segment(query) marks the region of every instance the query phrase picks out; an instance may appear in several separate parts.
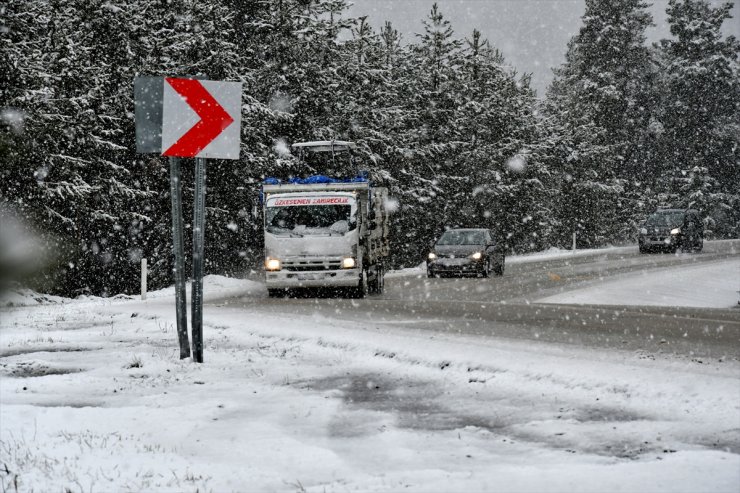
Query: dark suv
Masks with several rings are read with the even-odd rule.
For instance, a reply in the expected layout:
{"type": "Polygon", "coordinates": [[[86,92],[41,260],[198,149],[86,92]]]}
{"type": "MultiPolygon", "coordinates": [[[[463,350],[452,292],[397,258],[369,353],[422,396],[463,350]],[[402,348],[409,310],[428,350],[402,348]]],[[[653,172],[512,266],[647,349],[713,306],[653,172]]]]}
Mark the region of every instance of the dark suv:
{"type": "Polygon", "coordinates": [[[486,229],[450,229],[439,238],[427,258],[427,272],[429,277],[458,274],[470,274],[488,277],[491,272],[499,276],[503,275],[505,258],[503,245],[497,245],[490,230],[486,229]]]}
{"type": "Polygon", "coordinates": [[[701,251],[703,247],[703,223],[699,215],[698,211],[689,209],[662,209],[651,214],[641,226],[639,233],[639,252],[644,253],[652,251],[662,251],[675,252],[680,248],[684,251],[701,251]]]}

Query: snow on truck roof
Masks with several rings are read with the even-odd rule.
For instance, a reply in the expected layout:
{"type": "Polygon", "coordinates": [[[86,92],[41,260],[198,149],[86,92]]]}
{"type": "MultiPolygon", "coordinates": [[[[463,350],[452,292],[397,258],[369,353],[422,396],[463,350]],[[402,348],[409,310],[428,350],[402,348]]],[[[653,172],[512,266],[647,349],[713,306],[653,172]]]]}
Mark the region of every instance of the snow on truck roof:
{"type": "Polygon", "coordinates": [[[305,149],[314,152],[330,152],[345,151],[355,149],[357,145],[352,142],[331,140],[333,141],[316,141],[297,143],[293,144],[291,147],[295,149],[305,149]]]}

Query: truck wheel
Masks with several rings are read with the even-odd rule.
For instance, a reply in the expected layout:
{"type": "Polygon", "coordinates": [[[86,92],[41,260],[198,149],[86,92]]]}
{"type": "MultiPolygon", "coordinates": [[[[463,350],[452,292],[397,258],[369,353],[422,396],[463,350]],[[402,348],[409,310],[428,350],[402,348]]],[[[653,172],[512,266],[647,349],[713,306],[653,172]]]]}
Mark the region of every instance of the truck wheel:
{"type": "Polygon", "coordinates": [[[372,282],[369,283],[369,292],[373,294],[382,294],[384,287],[384,269],[382,265],[377,265],[375,272],[375,276],[372,282]]]}
{"type": "Polygon", "coordinates": [[[381,266],[377,275],[376,284],[376,288],[375,292],[378,294],[382,294],[384,291],[385,280],[384,279],[385,273],[385,269],[381,266]]]}
{"type": "Polygon", "coordinates": [[[351,295],[352,298],[361,299],[366,297],[369,291],[369,288],[366,271],[363,270],[360,277],[359,282],[357,287],[352,288],[351,295]]]}

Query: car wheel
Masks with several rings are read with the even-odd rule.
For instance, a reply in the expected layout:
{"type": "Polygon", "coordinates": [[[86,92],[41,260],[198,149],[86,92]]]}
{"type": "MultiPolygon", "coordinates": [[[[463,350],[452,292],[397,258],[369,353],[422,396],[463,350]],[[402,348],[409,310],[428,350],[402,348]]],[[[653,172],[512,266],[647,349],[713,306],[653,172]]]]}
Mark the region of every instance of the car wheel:
{"type": "Polygon", "coordinates": [[[500,263],[496,264],[495,265],[493,271],[494,269],[494,274],[497,276],[502,276],[504,275],[505,265],[505,256],[502,256],[501,259],[500,263]]]}
{"type": "Polygon", "coordinates": [[[487,278],[490,276],[491,266],[491,259],[487,257],[485,260],[483,268],[481,272],[481,274],[483,278],[487,278]]]}

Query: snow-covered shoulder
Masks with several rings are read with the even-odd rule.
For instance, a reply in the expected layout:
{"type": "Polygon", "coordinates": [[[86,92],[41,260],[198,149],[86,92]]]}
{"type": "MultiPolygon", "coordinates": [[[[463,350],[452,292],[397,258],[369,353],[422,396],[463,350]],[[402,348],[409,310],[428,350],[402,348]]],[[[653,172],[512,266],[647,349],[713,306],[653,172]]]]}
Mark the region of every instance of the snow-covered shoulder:
{"type": "Polygon", "coordinates": [[[618,279],[595,283],[587,287],[572,290],[538,300],[543,303],[618,305],[668,306],[711,308],[725,308],[736,307],[740,301],[740,257],[735,259],[704,263],[668,269],[651,269],[625,275],[618,279]]]}
{"type": "MultiPolygon", "coordinates": [[[[140,300],[140,296],[120,294],[110,297],[103,297],[82,295],[75,298],[69,298],[39,293],[26,288],[9,289],[0,295],[0,307],[8,308],[58,304],[112,304],[140,300]]],[[[258,295],[265,292],[264,284],[256,281],[245,279],[241,279],[218,275],[208,275],[203,278],[204,288],[204,300],[209,300],[239,296],[258,295]]],[[[147,300],[161,300],[165,298],[172,298],[176,295],[174,285],[147,293],[147,300]]],[[[186,293],[190,297],[191,285],[188,281],[186,285],[186,293]]]]}

